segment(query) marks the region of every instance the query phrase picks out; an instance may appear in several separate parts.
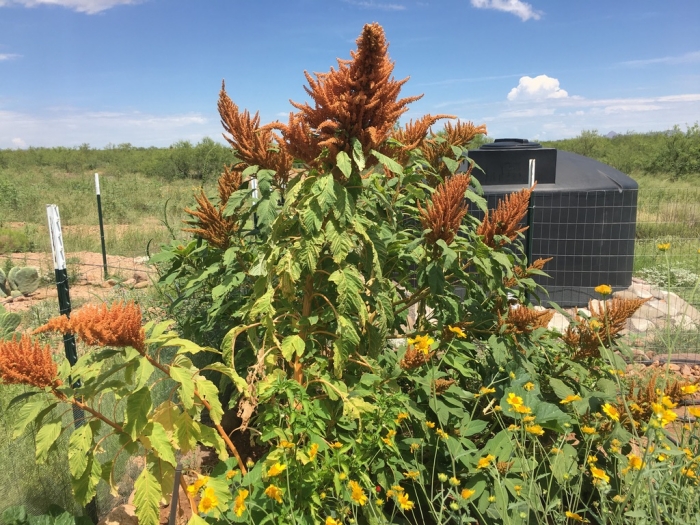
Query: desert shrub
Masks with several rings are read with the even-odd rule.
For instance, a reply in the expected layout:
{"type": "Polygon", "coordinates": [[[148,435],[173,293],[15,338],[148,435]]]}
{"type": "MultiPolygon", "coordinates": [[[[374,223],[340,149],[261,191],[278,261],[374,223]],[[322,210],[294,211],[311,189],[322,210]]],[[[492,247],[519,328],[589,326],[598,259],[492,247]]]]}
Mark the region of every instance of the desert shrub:
{"type": "MultiPolygon", "coordinates": [[[[691,426],[678,447],[663,431],[676,417],[670,408],[698,386],[662,384],[644,399],[620,377],[624,364],[616,338],[625,322],[644,301],[616,298],[589,305],[590,316],[577,315],[563,335],[546,329],[554,311],[534,309],[527,299],[545,262],[525,260],[520,240],[532,188],[512,194],[489,213],[463,154],[482,127],[459,121],[435,136],[429,128],[446,115],[424,117],[399,128],[394,124],[416,97],[398,99],[404,81],[394,81],[383,30],[375,23],[365,26],[352,57],[327,74],[307,75],[313,105],[297,103],[288,123],[259,126],[259,118],[239,109],[222,88],[218,108],[238,162],[226,167],[213,197],[199,192],[187,228],[198,240],[174,242],[156,257],[163,266],[162,285],[179,291],[180,311],[179,325],[191,332],[225,332],[213,349],[178,336],[167,322],[141,327],[140,311],[134,304],[93,307],[50,321],[37,332],[73,333],[89,345],[106,347],[87,352],[72,369],[52,363],[49,350],[27,336],[0,346],[0,378],[36,387],[15,432],[40,413],[36,457],[43,459],[63,427],[46,409],[61,401],[86,412],[86,424],[71,434],[69,457],[77,500],[84,505],[101,479],[110,480],[115,459],[100,456],[101,431],[117,435],[124,453],[145,457],[134,500],[142,525],[156,524],[160,499],[169,497],[177,458],[201,443],[214,447],[221,461],[210,474],[201,473],[187,491],[198,511],[190,523],[387,524],[625,522],[663,513],[666,520],[687,520],[697,510],[697,442],[689,439],[691,426]],[[172,394],[159,404],[152,400],[150,384],[172,381],[172,394]],[[232,432],[225,431],[220,391],[230,389],[232,432]],[[122,401],[110,414],[100,412],[100,398],[108,391],[122,401]],[[468,214],[469,205],[486,212],[483,222],[468,214]],[[216,357],[210,364],[194,366],[203,353],[216,357]]],[[[604,300],[611,292],[609,285],[596,288],[604,300]]]]}

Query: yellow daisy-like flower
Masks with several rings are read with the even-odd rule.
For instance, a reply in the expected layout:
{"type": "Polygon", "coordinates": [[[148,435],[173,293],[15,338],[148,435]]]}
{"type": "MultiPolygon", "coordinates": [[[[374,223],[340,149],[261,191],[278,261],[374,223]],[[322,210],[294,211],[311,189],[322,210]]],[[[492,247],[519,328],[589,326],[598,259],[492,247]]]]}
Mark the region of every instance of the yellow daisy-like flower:
{"type": "Polygon", "coordinates": [[[317,443],[313,443],[310,447],[308,455],[310,460],[312,461],[316,458],[318,451],[319,446],[317,443]]]}
{"type": "Polygon", "coordinates": [[[488,501],[490,502],[494,502],[496,501],[496,497],[495,495],[491,495],[488,497],[488,501]]]}
{"type": "Polygon", "coordinates": [[[689,478],[696,479],[697,477],[696,471],[690,468],[682,468],[681,470],[681,474],[682,474],[689,478]]]}
{"type": "Polygon", "coordinates": [[[402,421],[409,418],[409,414],[405,412],[400,412],[395,420],[396,425],[399,425],[403,422],[402,421]]]}
{"type": "Polygon", "coordinates": [[[661,243],[657,244],[657,249],[662,252],[668,251],[670,249],[671,245],[671,243],[661,243]]]}
{"type": "Polygon", "coordinates": [[[531,412],[531,408],[524,405],[516,405],[511,409],[517,413],[524,414],[530,414],[531,412]]]}
{"type": "Polygon", "coordinates": [[[408,494],[402,493],[397,496],[397,501],[400,507],[404,511],[408,511],[412,510],[414,506],[414,502],[410,501],[408,494]]]}
{"type": "Polygon", "coordinates": [[[391,429],[384,438],[381,438],[384,443],[388,446],[394,445],[393,444],[393,439],[396,434],[395,430],[391,429]]]}
{"type": "Polygon", "coordinates": [[[600,330],[603,326],[601,322],[596,319],[592,319],[589,323],[589,328],[590,326],[591,330],[596,331],[600,330]]]}
{"type": "Polygon", "coordinates": [[[523,388],[528,391],[532,391],[535,387],[534,383],[530,382],[528,382],[523,385],[523,388]]]}
{"type": "Polygon", "coordinates": [[[461,338],[465,338],[466,336],[465,332],[459,327],[448,326],[448,329],[458,337],[461,338]]]}
{"type": "Polygon", "coordinates": [[[414,345],[415,349],[420,351],[427,355],[429,353],[431,345],[435,342],[434,339],[427,335],[419,335],[414,338],[409,338],[408,343],[414,345]]]}
{"type": "Polygon", "coordinates": [[[584,519],[577,513],[569,511],[565,511],[565,516],[569,519],[574,520],[572,521],[584,522],[584,519]]]}
{"type": "Polygon", "coordinates": [[[436,425],[434,422],[430,421],[426,421],[425,424],[429,429],[434,429],[436,425]]]}
{"type": "Polygon", "coordinates": [[[562,450],[557,447],[553,447],[550,449],[550,453],[555,454],[555,455],[560,453],[561,451],[562,450]]]}
{"type": "Polygon", "coordinates": [[[342,472],[340,472],[338,476],[338,478],[340,481],[344,481],[347,477],[346,473],[342,472]]]}
{"type": "Polygon", "coordinates": [[[619,411],[615,407],[608,403],[605,403],[602,408],[602,410],[611,420],[620,422],[619,421],[619,411]]]}
{"type": "Polygon", "coordinates": [[[286,465],[278,462],[274,464],[268,469],[267,476],[269,477],[273,477],[277,476],[286,470],[286,465]]]}
{"type": "Polygon", "coordinates": [[[488,454],[489,455],[483,457],[478,460],[476,467],[478,469],[486,468],[496,459],[494,455],[488,454]]]}
{"type": "Polygon", "coordinates": [[[449,484],[456,487],[460,485],[460,483],[459,479],[453,476],[449,480],[449,484]]]}
{"type": "Polygon", "coordinates": [[[281,448],[287,449],[294,448],[295,444],[291,442],[286,440],[281,440],[279,446],[281,448]]]}
{"type": "Polygon", "coordinates": [[[330,447],[331,448],[337,450],[341,449],[343,446],[343,444],[337,441],[335,441],[329,445],[330,447]]]}
{"type": "Polygon", "coordinates": [[[662,404],[665,408],[669,409],[676,408],[677,404],[673,402],[669,396],[666,395],[662,397],[662,404]]]}
{"type": "Polygon", "coordinates": [[[692,406],[687,408],[689,414],[694,417],[699,418],[700,418],[700,407],[696,406],[692,406]]]}
{"type": "Polygon", "coordinates": [[[513,487],[517,495],[520,495],[521,489],[522,491],[522,486],[518,485],[516,485],[513,487]]]}
{"type": "Polygon", "coordinates": [[[629,461],[629,466],[633,469],[637,470],[641,470],[644,466],[644,461],[643,463],[642,458],[632,453],[631,453],[627,456],[629,461]]]}
{"type": "Polygon", "coordinates": [[[642,412],[642,408],[635,402],[633,402],[629,404],[630,411],[631,410],[637,412],[642,412]]]}
{"type": "Polygon", "coordinates": [[[341,525],[341,522],[329,516],[330,517],[327,517],[325,521],[325,525],[341,525]]]}
{"type": "Polygon", "coordinates": [[[516,378],[516,374],[515,373],[511,371],[509,374],[509,377],[514,380],[516,378]]]}
{"type": "Polygon", "coordinates": [[[283,493],[281,489],[273,484],[270,484],[265,490],[264,492],[266,496],[277,501],[277,503],[282,503],[282,497],[283,493]]]}
{"type": "Polygon", "coordinates": [[[351,499],[360,506],[364,506],[367,502],[368,498],[361,486],[355,481],[352,480],[347,484],[351,491],[351,499]]]}
{"type": "Polygon", "coordinates": [[[521,427],[518,425],[514,424],[510,424],[507,428],[508,431],[515,431],[520,430],[521,427]]]}
{"type": "Polygon", "coordinates": [[[594,427],[586,426],[581,426],[581,431],[586,434],[594,434],[596,433],[596,429],[594,427]]]}
{"type": "Polygon", "coordinates": [[[604,470],[593,466],[590,467],[591,474],[594,479],[594,483],[602,481],[608,484],[610,479],[604,470]]]}
{"type": "Polygon", "coordinates": [[[196,495],[203,486],[207,484],[210,478],[207,476],[201,476],[192,484],[187,487],[187,492],[192,496],[196,495]]]}
{"type": "Polygon", "coordinates": [[[507,403],[513,407],[518,406],[523,404],[523,398],[519,396],[512,392],[510,392],[506,398],[506,403],[507,403]]]}
{"type": "Polygon", "coordinates": [[[602,285],[599,285],[594,288],[595,292],[596,292],[604,296],[610,295],[612,293],[612,289],[610,285],[604,284],[600,284],[602,285]]]}
{"type": "Polygon", "coordinates": [[[698,390],[699,388],[697,384],[691,384],[689,385],[685,385],[681,387],[681,391],[683,395],[690,395],[695,394],[698,390]]]}
{"type": "Polygon", "coordinates": [[[420,444],[418,443],[411,443],[410,448],[411,453],[415,453],[420,447],[420,444]]]}
{"type": "Polygon", "coordinates": [[[541,436],[546,432],[544,430],[540,425],[536,424],[537,425],[526,426],[525,428],[526,432],[536,435],[541,436]]]}
{"type": "Polygon", "coordinates": [[[438,478],[440,482],[444,483],[447,481],[448,477],[445,473],[438,473],[438,478]]]}
{"type": "Polygon", "coordinates": [[[460,494],[463,499],[468,499],[473,496],[476,492],[475,490],[464,488],[461,492],[460,494]]]}
{"type": "Polygon", "coordinates": [[[235,499],[234,504],[234,512],[237,517],[241,517],[246,508],[245,503],[244,503],[249,494],[249,491],[245,489],[240,489],[235,499]]]}
{"type": "Polygon", "coordinates": [[[581,396],[577,394],[573,394],[575,395],[569,395],[560,401],[560,404],[566,404],[582,400],[581,396]]]}
{"type": "Polygon", "coordinates": [[[652,417],[649,422],[652,427],[659,428],[664,428],[669,424],[677,419],[677,414],[660,403],[651,403],[651,408],[654,413],[652,417]]]}
{"type": "Polygon", "coordinates": [[[409,479],[415,480],[419,478],[420,474],[419,471],[412,470],[410,471],[404,472],[404,476],[409,479]]]}
{"type": "Polygon", "coordinates": [[[587,457],[587,461],[589,464],[593,464],[597,462],[598,460],[598,458],[596,456],[590,455],[587,457]]]}
{"type": "Polygon", "coordinates": [[[215,495],[213,488],[209,487],[210,488],[205,489],[203,496],[200,500],[198,507],[199,513],[208,513],[220,503],[215,495]]]}
{"type": "Polygon", "coordinates": [[[229,480],[236,476],[236,473],[237,475],[239,471],[237,470],[228,470],[226,473],[226,479],[229,480]]]}
{"type": "Polygon", "coordinates": [[[449,435],[443,430],[439,428],[436,431],[436,433],[441,439],[446,440],[449,438],[449,435]]]}
{"type": "Polygon", "coordinates": [[[530,416],[526,416],[521,420],[525,423],[529,423],[535,421],[536,417],[531,415],[530,416]]]}
{"type": "Polygon", "coordinates": [[[484,395],[497,392],[496,391],[495,388],[493,388],[482,386],[479,391],[479,394],[477,395],[484,395]]]}

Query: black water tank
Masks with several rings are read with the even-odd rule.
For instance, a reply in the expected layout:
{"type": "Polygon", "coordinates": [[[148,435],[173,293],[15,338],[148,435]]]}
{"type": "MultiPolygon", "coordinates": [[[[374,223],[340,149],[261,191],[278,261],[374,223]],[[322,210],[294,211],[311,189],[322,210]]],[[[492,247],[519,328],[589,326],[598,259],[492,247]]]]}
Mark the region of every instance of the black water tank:
{"type": "Polygon", "coordinates": [[[593,159],[569,152],[549,148],[521,139],[500,139],[467,154],[484,170],[475,169],[473,174],[483,186],[489,209],[493,209],[504,196],[527,186],[529,159],[535,159],[535,177],[538,185],[533,193],[534,214],[532,259],[554,257],[544,268],[550,278],[537,277],[536,281],[547,289],[549,296],[540,298],[544,304],[551,300],[562,306],[585,306],[589,298],[601,298],[592,290],[600,284],[609,284],[615,291],[630,287],[633,272],[638,183],[618,170],[593,159]]]}

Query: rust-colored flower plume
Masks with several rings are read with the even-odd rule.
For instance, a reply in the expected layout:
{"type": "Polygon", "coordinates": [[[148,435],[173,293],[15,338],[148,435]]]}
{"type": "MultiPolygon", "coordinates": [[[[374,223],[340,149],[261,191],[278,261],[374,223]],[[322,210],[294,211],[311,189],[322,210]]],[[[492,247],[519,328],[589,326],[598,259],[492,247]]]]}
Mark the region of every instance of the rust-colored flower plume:
{"type": "Polygon", "coordinates": [[[18,340],[16,336],[11,340],[0,341],[0,380],[5,384],[22,384],[34,386],[40,388],[60,386],[60,381],[57,377],[57,364],[53,361],[50,346],[42,347],[39,342],[32,340],[28,335],[23,335],[18,340]]]}
{"type": "Polygon", "coordinates": [[[527,277],[531,275],[533,270],[542,270],[547,263],[553,259],[553,256],[545,259],[541,258],[536,259],[533,263],[526,268],[523,268],[519,266],[514,266],[514,276],[510,278],[504,280],[504,285],[509,288],[516,286],[518,282],[518,279],[522,279],[527,277]]]}
{"type": "MultiPolygon", "coordinates": [[[[518,192],[508,195],[503,199],[499,201],[496,209],[491,211],[483,220],[477,229],[477,234],[483,236],[483,242],[494,249],[496,246],[495,236],[501,236],[506,237],[512,241],[516,239],[517,235],[527,229],[527,226],[520,228],[520,224],[527,212],[529,201],[532,193],[537,183],[530,188],[521,190],[518,192]]],[[[505,245],[505,240],[500,240],[499,246],[505,245]]]]}
{"type": "Polygon", "coordinates": [[[528,334],[539,328],[546,328],[556,312],[548,309],[538,310],[521,305],[516,308],[510,308],[506,318],[502,318],[499,312],[499,325],[506,324],[506,333],[523,334],[528,334]]]}
{"type": "Polygon", "coordinates": [[[235,167],[240,168],[257,165],[262,169],[269,169],[275,171],[275,180],[279,183],[285,183],[289,176],[289,172],[293,160],[281,138],[276,135],[269,126],[260,126],[260,118],[258,112],[252,117],[247,110],[240,112],[238,107],[230,98],[224,89],[226,84],[222,83],[218,104],[218,108],[224,130],[230,135],[223,135],[243,162],[235,167]]]}
{"type": "MultiPolygon", "coordinates": [[[[451,174],[447,167],[442,161],[442,157],[451,157],[454,155],[451,148],[453,146],[467,147],[470,142],[479,134],[487,135],[487,130],[484,124],[477,126],[470,122],[463,122],[458,120],[455,124],[447,122],[445,126],[444,133],[441,138],[445,140],[439,140],[434,136],[426,139],[420,144],[425,158],[444,179],[451,174]]],[[[429,180],[430,184],[435,184],[435,181],[429,180]]]]}
{"type": "Polygon", "coordinates": [[[62,316],[51,319],[44,325],[35,330],[34,334],[51,331],[56,331],[64,334],[76,334],[88,345],[123,347],[130,346],[142,353],[145,353],[145,333],[142,327],[142,318],[140,308],[132,302],[126,303],[118,302],[110,306],[104,305],[87,305],[73,313],[70,318],[62,316]]]}
{"type": "MultiPolygon", "coordinates": [[[[351,138],[358,139],[366,156],[373,149],[377,149],[388,137],[398,119],[407,109],[407,105],[421,97],[419,96],[398,99],[401,88],[408,78],[396,82],[392,76],[394,66],[387,53],[388,46],[382,27],[376,23],[365,25],[357,43],[357,51],[351,52],[352,60],[338,59],[338,70],[332,69],[327,73],[315,73],[315,80],[310,73],[305,73],[309,86],[304,88],[313,101],[313,105],[290,102],[300,112],[291,114],[287,125],[278,123],[273,126],[282,131],[290,152],[296,157],[308,163],[313,163],[324,148],[328,148],[331,160],[341,151],[351,153],[351,138]]],[[[368,165],[375,161],[368,158],[368,165]]]]}
{"type": "Polygon", "coordinates": [[[423,228],[432,230],[426,236],[426,240],[433,245],[440,239],[444,240],[448,245],[452,242],[459,229],[462,219],[466,215],[468,207],[465,198],[465,194],[471,179],[470,170],[466,173],[456,174],[439,185],[424,209],[418,202],[419,216],[423,228]]]}
{"type": "MultiPolygon", "coordinates": [[[[403,165],[408,159],[408,152],[417,148],[422,147],[432,125],[436,123],[438,120],[455,118],[454,116],[442,114],[434,116],[427,114],[415,121],[411,120],[403,127],[392,130],[391,137],[401,143],[402,147],[396,160],[403,165]]],[[[388,154],[391,152],[382,151],[388,154]]]]}

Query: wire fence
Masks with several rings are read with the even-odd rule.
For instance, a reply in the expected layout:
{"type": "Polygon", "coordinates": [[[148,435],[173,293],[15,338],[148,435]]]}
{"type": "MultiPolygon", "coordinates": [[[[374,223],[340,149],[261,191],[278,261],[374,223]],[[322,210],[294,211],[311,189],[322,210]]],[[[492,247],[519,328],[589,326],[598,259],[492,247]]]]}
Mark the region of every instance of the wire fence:
{"type": "MultiPolygon", "coordinates": [[[[552,266],[544,269],[553,275],[548,284],[556,292],[553,283],[569,291],[559,295],[571,313],[588,306],[588,301],[596,297],[592,289],[596,284],[612,284],[617,296],[650,298],[629,321],[623,337],[648,361],[666,354],[670,347],[675,353],[700,355],[700,189],[677,191],[668,189],[606,194],[590,192],[554,196],[536,192],[534,196],[533,258],[553,256],[552,266]]],[[[67,460],[68,432],[62,434],[45,465],[35,465],[34,454],[35,426],[31,423],[26,432],[17,438],[12,437],[12,428],[21,404],[8,408],[9,398],[22,392],[20,387],[0,389],[0,485],[4,497],[0,499],[0,512],[9,506],[24,505],[31,514],[40,514],[53,504],[78,513],[83,512],[73,503],[67,460]]],[[[72,284],[90,284],[96,289],[106,286],[100,254],[66,253],[68,270],[72,284]]],[[[120,282],[135,286],[143,276],[150,281],[158,279],[155,271],[142,259],[108,256],[108,274],[120,282]]],[[[13,254],[11,264],[37,266],[46,280],[36,295],[40,299],[56,300],[51,254],[13,254]]],[[[115,499],[103,485],[98,493],[97,502],[98,514],[103,515],[116,502],[126,502],[130,488],[130,465],[128,461],[121,467],[125,481],[115,499]]],[[[557,329],[564,330],[567,322],[563,317],[557,329]]]]}

